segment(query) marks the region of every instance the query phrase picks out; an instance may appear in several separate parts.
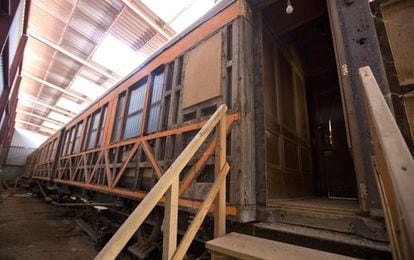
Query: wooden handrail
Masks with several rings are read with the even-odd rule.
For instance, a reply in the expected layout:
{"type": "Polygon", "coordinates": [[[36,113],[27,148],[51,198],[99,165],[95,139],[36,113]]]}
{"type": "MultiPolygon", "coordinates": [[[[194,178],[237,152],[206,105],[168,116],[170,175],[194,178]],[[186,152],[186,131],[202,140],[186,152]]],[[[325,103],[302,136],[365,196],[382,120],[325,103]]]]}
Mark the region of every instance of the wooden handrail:
{"type": "MultiPolygon", "coordinates": [[[[162,197],[166,194],[164,232],[163,259],[172,259],[176,252],[178,206],[179,186],[179,175],[216,126],[216,136],[217,140],[216,151],[216,165],[218,161],[220,167],[216,167],[215,172],[216,180],[208,196],[212,196],[211,200],[216,199],[216,205],[215,222],[220,223],[219,234],[225,233],[225,210],[225,176],[230,168],[225,161],[226,155],[226,119],[227,105],[221,105],[187,146],[170,167],[158,181],[100,252],[95,259],[115,259],[116,257],[133,235],[138,229],[162,197]]],[[[181,242],[179,254],[184,255],[195,234],[186,236],[192,239],[186,239],[186,243],[181,242]]],[[[200,208],[200,213],[196,215],[205,217],[204,209],[208,206],[207,211],[211,205],[206,205],[207,198],[200,208]]],[[[215,229],[215,235],[219,232],[215,229]]]]}
{"type": "Polygon", "coordinates": [[[376,172],[377,181],[383,205],[388,232],[393,250],[394,259],[414,259],[414,162],[413,158],[390,110],[375,79],[370,67],[364,67],[359,69],[359,75],[362,82],[368,115],[372,141],[374,149],[374,164],[376,172]]]}

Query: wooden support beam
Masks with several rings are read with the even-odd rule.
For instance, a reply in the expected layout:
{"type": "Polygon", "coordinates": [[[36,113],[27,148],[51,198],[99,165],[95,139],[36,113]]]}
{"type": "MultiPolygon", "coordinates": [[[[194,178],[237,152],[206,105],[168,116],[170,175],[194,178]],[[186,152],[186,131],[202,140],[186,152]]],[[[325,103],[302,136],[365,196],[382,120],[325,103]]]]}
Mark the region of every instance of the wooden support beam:
{"type": "Polygon", "coordinates": [[[105,246],[94,259],[115,259],[119,253],[137,230],[170,187],[190,160],[207,138],[222,117],[226,116],[227,109],[227,105],[221,105],[203,127],[192,140],[166,172],[163,176],[147,194],[145,198],[131,214],[105,246]]]}
{"type": "Polygon", "coordinates": [[[175,252],[177,245],[177,237],[178,215],[178,200],[179,196],[178,192],[179,184],[179,176],[176,177],[169,189],[167,190],[165,198],[164,224],[163,237],[163,252],[162,256],[163,260],[167,260],[171,259],[175,252]]]}
{"type": "MultiPolygon", "coordinates": [[[[225,235],[226,231],[226,218],[226,183],[222,182],[217,196],[215,200],[214,225],[214,237],[216,238],[225,235]]],[[[216,146],[215,157],[215,178],[218,178],[220,174],[226,163],[226,118],[224,115],[216,127],[217,142],[216,146]]]]}
{"type": "Polygon", "coordinates": [[[46,117],[31,113],[27,111],[18,108],[15,110],[19,113],[26,114],[33,117],[46,121],[47,121],[54,124],[59,126],[62,127],[65,125],[63,122],[61,122],[51,119],[47,117],[46,117]]]}
{"type": "MultiPolygon", "coordinates": [[[[229,165],[226,162],[223,168],[222,168],[217,176],[215,181],[199,209],[190,226],[186,232],[184,236],[180,242],[180,244],[173,258],[171,259],[178,260],[183,259],[191,243],[198,231],[200,227],[212,204],[216,197],[220,197],[219,192],[223,184],[225,184],[225,179],[230,169],[229,165]]],[[[216,212],[213,213],[216,214],[216,212]]]]}
{"type": "Polygon", "coordinates": [[[39,35],[36,34],[32,32],[29,32],[28,35],[29,37],[38,41],[50,47],[71,58],[85,66],[112,80],[117,82],[120,78],[119,76],[115,76],[112,74],[102,69],[101,69],[85,60],[73,54],[59,46],[48,40],[39,35]]]}
{"type": "Polygon", "coordinates": [[[142,142],[144,151],[155,171],[158,179],[162,178],[163,172],[159,165],[154,156],[154,153],[150,146],[148,145],[147,141],[143,140],[142,142]]]}
{"type": "Polygon", "coordinates": [[[21,76],[32,80],[49,87],[53,89],[57,90],[63,93],[88,103],[92,102],[92,100],[84,97],[75,93],[74,93],[56,85],[46,81],[35,76],[27,73],[22,71],[21,76]]]}

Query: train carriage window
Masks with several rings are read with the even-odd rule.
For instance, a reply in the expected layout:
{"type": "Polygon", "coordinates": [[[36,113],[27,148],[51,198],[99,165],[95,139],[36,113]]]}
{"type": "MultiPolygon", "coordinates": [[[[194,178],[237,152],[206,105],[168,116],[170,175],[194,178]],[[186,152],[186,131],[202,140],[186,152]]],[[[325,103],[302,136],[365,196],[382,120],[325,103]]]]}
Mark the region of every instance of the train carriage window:
{"type": "Polygon", "coordinates": [[[50,154],[49,160],[53,160],[55,156],[56,153],[57,141],[55,138],[53,141],[52,148],[52,152],[50,154]]]}
{"type": "Polygon", "coordinates": [[[120,136],[120,131],[122,120],[122,112],[124,107],[125,99],[125,92],[121,94],[120,94],[118,98],[117,108],[116,110],[116,114],[114,122],[113,130],[111,138],[111,143],[113,143],[119,140],[120,136]]]}
{"type": "Polygon", "coordinates": [[[67,147],[66,154],[67,155],[72,153],[72,148],[75,137],[75,127],[72,127],[70,131],[70,134],[69,143],[67,147]]]}
{"type": "Polygon", "coordinates": [[[62,155],[65,155],[66,148],[68,144],[70,130],[68,130],[65,132],[64,139],[64,143],[63,148],[61,152],[62,155]]]}
{"type": "Polygon", "coordinates": [[[106,104],[103,108],[102,117],[100,122],[100,126],[98,136],[98,140],[96,146],[100,146],[102,141],[103,133],[106,119],[107,113],[107,106],[106,104]]]}
{"type": "Polygon", "coordinates": [[[130,91],[128,95],[128,105],[126,113],[125,127],[124,128],[123,139],[126,139],[138,136],[140,132],[141,128],[142,116],[143,111],[146,92],[146,80],[142,80],[133,86],[130,91]]]}
{"type": "Polygon", "coordinates": [[[91,116],[88,116],[86,121],[85,128],[84,132],[81,146],[82,152],[84,149],[85,151],[87,146],[88,132],[91,127],[90,125],[91,117],[91,116]]]}
{"type": "Polygon", "coordinates": [[[81,122],[77,124],[76,129],[75,139],[73,145],[73,153],[75,153],[79,152],[80,148],[79,146],[80,138],[82,130],[83,122],[81,122]]]}
{"type": "Polygon", "coordinates": [[[100,118],[101,112],[99,109],[98,111],[93,114],[92,119],[90,130],[88,136],[87,149],[90,149],[95,147],[96,137],[97,139],[98,126],[100,118]]]}
{"type": "Polygon", "coordinates": [[[151,93],[151,100],[149,106],[149,112],[147,122],[147,126],[146,133],[152,133],[156,131],[157,131],[158,127],[159,117],[160,112],[161,100],[163,89],[164,77],[164,73],[163,69],[159,69],[154,73],[153,77],[151,93]]]}

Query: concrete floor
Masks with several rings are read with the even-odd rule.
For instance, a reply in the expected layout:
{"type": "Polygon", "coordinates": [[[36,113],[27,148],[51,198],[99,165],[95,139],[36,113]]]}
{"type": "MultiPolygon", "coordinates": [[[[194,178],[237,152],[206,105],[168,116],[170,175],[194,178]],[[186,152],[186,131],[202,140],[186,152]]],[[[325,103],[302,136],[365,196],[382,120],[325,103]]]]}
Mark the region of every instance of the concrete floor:
{"type": "Polygon", "coordinates": [[[2,191],[0,199],[0,259],[31,259],[35,260],[39,259],[44,260],[52,259],[65,260],[74,259],[78,260],[89,259],[93,259],[97,252],[91,239],[82,233],[71,219],[64,216],[64,209],[48,204],[42,200],[36,198],[28,197],[23,190],[12,191],[8,190],[2,191]]]}

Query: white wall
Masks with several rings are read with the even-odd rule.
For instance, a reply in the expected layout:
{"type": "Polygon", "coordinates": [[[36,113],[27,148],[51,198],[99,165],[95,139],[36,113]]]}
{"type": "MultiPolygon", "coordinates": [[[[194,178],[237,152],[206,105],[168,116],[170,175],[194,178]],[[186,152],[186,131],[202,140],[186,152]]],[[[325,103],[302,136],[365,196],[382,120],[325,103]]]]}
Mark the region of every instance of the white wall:
{"type": "Polygon", "coordinates": [[[49,137],[42,135],[29,131],[18,128],[16,128],[14,133],[6,162],[6,165],[24,166],[26,163],[27,156],[31,153],[44,142],[49,137]]]}

